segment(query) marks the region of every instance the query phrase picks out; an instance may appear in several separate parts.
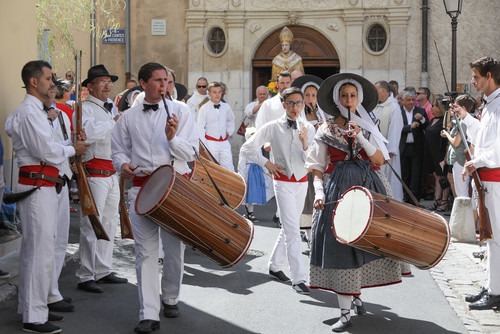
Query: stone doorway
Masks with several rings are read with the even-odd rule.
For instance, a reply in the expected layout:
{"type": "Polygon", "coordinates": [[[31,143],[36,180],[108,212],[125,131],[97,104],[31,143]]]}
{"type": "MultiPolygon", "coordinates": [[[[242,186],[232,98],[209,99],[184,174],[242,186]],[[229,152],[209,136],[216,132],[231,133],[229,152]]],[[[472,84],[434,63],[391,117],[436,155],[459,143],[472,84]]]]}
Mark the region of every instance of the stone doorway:
{"type": "MultiPolygon", "coordinates": [[[[288,27],[292,32],[294,36],[294,41],[291,49],[301,56],[303,64],[306,74],[312,74],[320,77],[324,79],[339,72],[340,65],[337,53],[334,47],[329,41],[321,32],[305,26],[294,25],[288,27]]],[[[265,38],[255,53],[252,63],[252,94],[251,99],[255,99],[255,89],[260,85],[268,85],[271,75],[271,67],[273,58],[281,51],[281,46],[279,40],[279,35],[283,27],[279,27],[265,38]]]]}

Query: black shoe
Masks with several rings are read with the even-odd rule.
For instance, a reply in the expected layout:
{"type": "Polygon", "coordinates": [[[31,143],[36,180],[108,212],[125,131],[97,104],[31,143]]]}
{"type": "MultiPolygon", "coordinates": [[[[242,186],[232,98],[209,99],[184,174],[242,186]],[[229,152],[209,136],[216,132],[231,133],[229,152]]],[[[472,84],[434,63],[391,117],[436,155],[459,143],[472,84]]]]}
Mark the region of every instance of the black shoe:
{"type": "Polygon", "coordinates": [[[333,332],[343,332],[348,328],[352,326],[352,323],[350,317],[350,309],[341,309],[341,316],[338,321],[334,324],[333,324],[331,328],[333,332]]]}
{"type": "Polygon", "coordinates": [[[364,304],[360,298],[356,296],[353,296],[354,312],[356,315],[363,316],[367,314],[367,311],[365,307],[364,308],[364,304]],[[361,302],[361,305],[356,305],[355,301],[357,301],[361,302]]]}
{"type": "Polygon", "coordinates": [[[149,333],[160,328],[160,323],[159,321],[151,320],[141,320],[138,325],[134,329],[134,331],[141,334],[142,333],[149,333]]]}
{"type": "Polygon", "coordinates": [[[256,223],[260,222],[255,216],[253,213],[254,212],[250,212],[247,214],[247,218],[254,223],[256,223]]]}
{"type": "Polygon", "coordinates": [[[62,322],[64,319],[64,317],[60,315],[59,315],[49,312],[48,315],[48,321],[51,322],[62,322]]]}
{"type": "Polygon", "coordinates": [[[58,312],[73,312],[74,310],[74,305],[71,304],[67,302],[64,299],[57,302],[51,303],[47,305],[49,310],[49,311],[58,312]]]}
{"type": "Polygon", "coordinates": [[[63,297],[63,300],[67,303],[71,304],[72,302],[72,298],[70,297],[63,297]]]}
{"type": "Polygon", "coordinates": [[[78,283],[77,288],[84,291],[94,293],[103,293],[103,289],[97,285],[95,281],[93,280],[89,280],[89,281],[78,283]]]}
{"type": "Polygon", "coordinates": [[[295,291],[300,294],[309,295],[310,293],[310,292],[307,286],[303,283],[297,283],[299,284],[295,284],[292,286],[295,291]]]}
{"type": "Polygon", "coordinates": [[[276,224],[280,229],[282,226],[282,225],[280,221],[280,218],[275,214],[272,219],[275,224],[276,222],[276,224]]]}
{"type": "Polygon", "coordinates": [[[8,272],[6,272],[0,269],[0,279],[7,279],[11,277],[11,274],[8,272]]]}
{"type": "Polygon", "coordinates": [[[164,310],[163,308],[163,310],[164,316],[168,318],[175,318],[179,316],[180,314],[180,312],[177,304],[173,305],[169,305],[162,302],[164,310]]]}
{"type": "Polygon", "coordinates": [[[40,324],[26,323],[23,324],[23,332],[40,333],[48,333],[50,334],[59,333],[63,330],[61,328],[54,325],[49,322],[45,322],[44,324],[40,324]]]}
{"type": "Polygon", "coordinates": [[[273,276],[273,277],[282,282],[287,282],[291,280],[281,271],[276,272],[269,270],[269,275],[273,276]]]}
{"type": "Polygon", "coordinates": [[[483,295],[487,293],[487,289],[484,287],[482,287],[479,293],[475,295],[466,295],[465,297],[465,301],[469,303],[473,303],[479,301],[483,296],[483,295]]]}
{"type": "Polygon", "coordinates": [[[491,295],[487,293],[485,293],[481,298],[481,299],[476,302],[469,304],[469,309],[472,310],[484,310],[491,309],[495,307],[500,308],[500,295],[491,295]]]}
{"type": "Polygon", "coordinates": [[[125,278],[120,277],[116,275],[117,274],[113,272],[105,276],[97,281],[98,284],[106,283],[111,284],[123,284],[128,282],[129,281],[125,278]]]}

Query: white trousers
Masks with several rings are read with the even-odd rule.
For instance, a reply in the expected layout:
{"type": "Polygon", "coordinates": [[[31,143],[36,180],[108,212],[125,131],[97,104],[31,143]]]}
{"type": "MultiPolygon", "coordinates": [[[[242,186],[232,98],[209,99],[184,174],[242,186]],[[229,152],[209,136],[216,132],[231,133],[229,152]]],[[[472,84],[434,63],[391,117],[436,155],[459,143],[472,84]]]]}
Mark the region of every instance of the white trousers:
{"type": "Polygon", "coordinates": [[[224,167],[234,172],[234,167],[232,155],[231,146],[229,140],[222,141],[222,142],[210,140],[206,140],[207,146],[209,150],[222,167],[224,167]]]}
{"type": "MultiPolygon", "coordinates": [[[[392,189],[393,197],[395,200],[402,201],[404,196],[403,187],[401,182],[396,176],[390,167],[386,164],[381,167],[389,182],[392,189]]],[[[395,156],[391,158],[389,162],[394,169],[399,175],[401,178],[401,162],[399,156],[395,156]]]]}
{"type": "Polygon", "coordinates": [[[300,220],[304,205],[307,192],[308,182],[287,182],[274,180],[274,186],[277,205],[279,209],[282,227],[276,241],[268,264],[269,270],[276,271],[280,271],[284,269],[287,259],[289,265],[292,284],[304,283],[308,281],[308,271],[301,253],[300,220]]]}
{"type": "Polygon", "coordinates": [[[470,176],[467,174],[464,181],[461,174],[463,170],[463,166],[461,165],[457,162],[454,162],[452,168],[453,181],[454,185],[457,198],[458,197],[470,197],[469,194],[469,188],[470,176]]]}
{"type": "Polygon", "coordinates": [[[98,280],[106,276],[111,273],[113,254],[114,239],[119,221],[119,179],[116,174],[109,177],[88,177],[89,182],[99,214],[99,218],[106,232],[111,241],[101,240],[97,239],[88,218],[83,216],[80,226],[80,266],[76,273],[79,282],[85,282],[91,280],[98,280]]]}
{"type": "Polygon", "coordinates": [[[57,196],[58,205],[57,210],[57,215],[55,235],[54,264],[52,280],[50,285],[50,289],[48,297],[48,304],[63,300],[63,297],[59,290],[58,282],[64,263],[68,241],[70,221],[69,202],[69,192],[68,187],[66,184],[57,196]]]}
{"type": "Polygon", "coordinates": [[[487,282],[485,287],[489,289],[489,293],[493,295],[500,295],[500,209],[499,205],[500,197],[500,182],[483,182],[485,187],[488,191],[485,196],[485,204],[489,212],[493,236],[492,240],[487,241],[487,249],[488,253],[487,258],[487,282]]]}
{"type": "MultiPolygon", "coordinates": [[[[22,314],[24,323],[45,323],[48,318],[48,309],[47,305],[50,285],[54,274],[55,235],[57,216],[57,196],[55,187],[42,187],[26,198],[16,203],[23,230],[23,235],[19,260],[19,280],[18,303],[18,313],[22,314]]],[[[33,186],[17,184],[16,192],[28,190],[33,186]]]]}
{"type": "Polygon", "coordinates": [[[159,320],[159,313],[161,308],[160,297],[160,284],[158,264],[159,248],[159,243],[160,237],[162,242],[164,255],[163,266],[163,272],[161,278],[161,301],[172,306],[178,303],[183,273],[185,244],[176,237],[169,233],[147,218],[139,215],[135,213],[135,201],[140,188],[135,186],[129,190],[128,194],[130,203],[130,217],[134,238],[136,258],[136,271],[140,305],[139,316],[140,320],[150,319],[151,320],[159,320]]]}

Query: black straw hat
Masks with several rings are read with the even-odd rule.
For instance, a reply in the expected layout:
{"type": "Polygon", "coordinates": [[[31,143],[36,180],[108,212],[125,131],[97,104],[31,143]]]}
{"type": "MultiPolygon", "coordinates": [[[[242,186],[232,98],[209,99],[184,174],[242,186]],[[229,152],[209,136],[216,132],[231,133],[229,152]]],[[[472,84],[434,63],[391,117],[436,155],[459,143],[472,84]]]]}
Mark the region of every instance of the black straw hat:
{"type": "Polygon", "coordinates": [[[176,82],[175,84],[175,88],[177,93],[176,99],[179,101],[183,99],[186,96],[187,92],[187,88],[182,84],[176,82]]]}
{"type": "Polygon", "coordinates": [[[340,111],[333,99],[333,89],[339,81],[346,79],[351,79],[358,82],[361,86],[363,91],[363,99],[362,104],[366,111],[369,112],[375,108],[378,102],[378,93],[376,88],[370,81],[359,75],[352,73],[339,73],[329,77],[323,81],[318,92],[318,103],[323,111],[335,117],[340,116],[340,111]]]}
{"type": "Polygon", "coordinates": [[[307,75],[307,74],[299,77],[294,80],[291,85],[292,87],[296,87],[300,89],[304,93],[305,88],[306,88],[312,85],[318,88],[318,90],[323,81],[323,79],[317,76],[313,75],[307,75]]]}
{"type": "Polygon", "coordinates": [[[121,98],[118,103],[118,106],[117,106],[120,111],[124,111],[130,108],[131,104],[132,93],[137,92],[142,92],[143,90],[140,86],[136,86],[127,90],[123,93],[121,98]]]}
{"type": "Polygon", "coordinates": [[[85,79],[82,83],[82,85],[86,87],[88,83],[94,79],[94,78],[103,76],[108,77],[110,78],[112,82],[114,82],[118,80],[118,76],[109,74],[108,70],[106,69],[104,65],[100,64],[102,65],[96,65],[90,68],[88,71],[87,79],[85,79]]]}

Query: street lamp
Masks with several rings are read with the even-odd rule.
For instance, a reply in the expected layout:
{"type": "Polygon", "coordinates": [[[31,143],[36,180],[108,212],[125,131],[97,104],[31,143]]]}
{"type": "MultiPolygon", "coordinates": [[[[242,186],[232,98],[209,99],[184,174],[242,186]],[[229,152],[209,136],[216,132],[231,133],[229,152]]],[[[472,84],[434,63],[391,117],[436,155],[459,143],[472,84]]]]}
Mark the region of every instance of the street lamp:
{"type": "Polygon", "coordinates": [[[456,62],[457,55],[456,54],[456,37],[457,23],[458,25],[457,19],[461,12],[462,8],[462,0],[443,0],[446,12],[451,17],[452,35],[452,49],[451,72],[451,91],[456,92],[456,88],[457,83],[456,74],[457,67],[456,62]]]}

